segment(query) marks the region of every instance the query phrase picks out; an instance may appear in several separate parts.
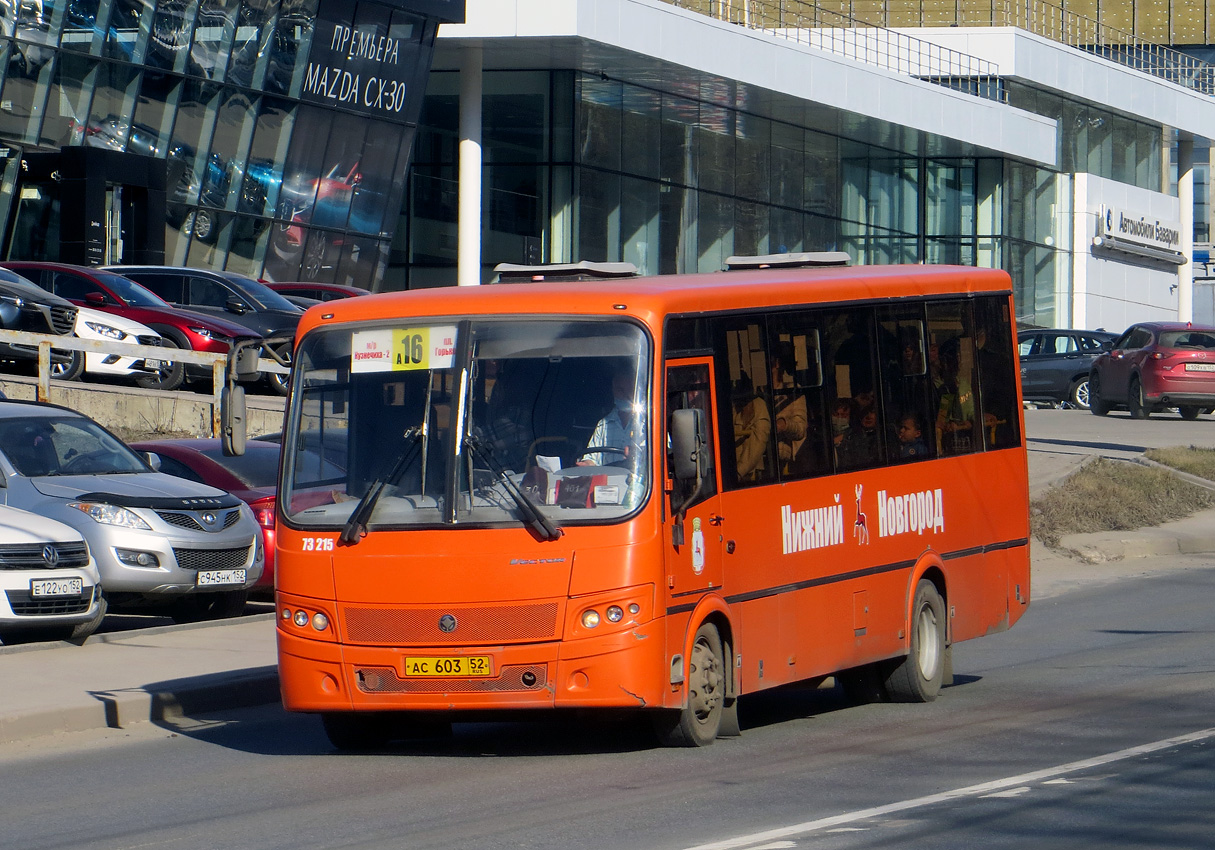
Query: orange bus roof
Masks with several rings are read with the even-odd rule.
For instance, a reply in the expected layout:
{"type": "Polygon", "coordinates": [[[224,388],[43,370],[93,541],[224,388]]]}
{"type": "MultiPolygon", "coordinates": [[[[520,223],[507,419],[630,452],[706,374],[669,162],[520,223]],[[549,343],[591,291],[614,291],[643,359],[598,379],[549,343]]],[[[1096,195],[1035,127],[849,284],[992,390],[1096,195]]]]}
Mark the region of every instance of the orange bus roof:
{"type": "Polygon", "coordinates": [[[373,321],[401,317],[509,314],[584,315],[629,315],[652,321],[666,314],[687,314],[782,306],[800,303],[831,303],[928,295],[1011,291],[1011,279],[1005,271],[964,266],[924,265],[874,265],[843,267],[754,270],[625,278],[597,281],[490,284],[473,287],[445,287],[389,293],[328,302],[311,308],[300,326],[299,336],[321,323],[373,321]]]}

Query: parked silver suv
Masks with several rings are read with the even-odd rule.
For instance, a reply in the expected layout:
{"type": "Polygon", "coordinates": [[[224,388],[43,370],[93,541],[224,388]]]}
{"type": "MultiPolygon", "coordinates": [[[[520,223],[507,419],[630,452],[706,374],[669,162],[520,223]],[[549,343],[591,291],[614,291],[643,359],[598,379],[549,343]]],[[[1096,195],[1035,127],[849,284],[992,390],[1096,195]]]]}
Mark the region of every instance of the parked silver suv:
{"type": "Polygon", "coordinates": [[[0,506],[0,642],[7,644],[36,640],[84,640],[98,628],[106,614],[106,603],[102,595],[97,567],[81,534],[65,524],[10,507],[0,506]]]}
{"type": "Polygon", "coordinates": [[[247,504],[221,490],[155,471],[146,460],[89,417],[58,405],[0,400],[0,502],[65,523],[80,531],[89,545],[99,569],[102,587],[111,607],[166,607],[177,621],[186,621],[234,616],[243,612],[249,589],[261,575],[265,563],[260,528],[247,504]]]}

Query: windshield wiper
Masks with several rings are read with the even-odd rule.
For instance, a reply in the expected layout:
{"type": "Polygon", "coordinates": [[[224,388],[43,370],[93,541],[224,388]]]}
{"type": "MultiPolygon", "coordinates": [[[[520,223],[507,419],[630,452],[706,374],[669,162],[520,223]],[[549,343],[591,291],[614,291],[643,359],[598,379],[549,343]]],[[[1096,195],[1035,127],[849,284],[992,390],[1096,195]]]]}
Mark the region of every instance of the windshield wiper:
{"type": "Polygon", "coordinates": [[[339,536],[339,543],[343,545],[355,545],[367,533],[366,525],[375,506],[387,485],[396,483],[417,454],[422,429],[410,428],[403,433],[405,444],[400,455],[387,475],[374,480],[354,510],[339,536]]]}
{"type": "Polygon", "coordinates": [[[476,456],[486,464],[502,483],[507,493],[523,515],[527,523],[541,540],[555,540],[561,537],[563,533],[559,526],[546,516],[540,509],[514,481],[489,450],[485,448],[477,438],[471,435],[466,437],[464,443],[476,456]]]}

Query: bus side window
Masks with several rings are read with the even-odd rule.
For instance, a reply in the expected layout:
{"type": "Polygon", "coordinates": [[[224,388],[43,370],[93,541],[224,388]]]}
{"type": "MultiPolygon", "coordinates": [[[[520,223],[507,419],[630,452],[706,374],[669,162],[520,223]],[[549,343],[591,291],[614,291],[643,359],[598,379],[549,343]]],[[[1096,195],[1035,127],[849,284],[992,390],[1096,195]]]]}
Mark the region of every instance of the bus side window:
{"type": "Polygon", "coordinates": [[[1018,402],[1015,389],[1014,359],[1012,355],[1012,334],[1007,297],[987,296],[975,300],[975,331],[980,403],[982,414],[984,443],[988,449],[1003,448],[1020,445],[1018,402]]]}
{"type": "Polygon", "coordinates": [[[936,416],[928,376],[926,334],[923,304],[918,304],[910,307],[897,305],[878,309],[880,359],[882,366],[883,407],[886,413],[889,460],[894,464],[934,458],[936,440],[934,434],[936,416]]]}
{"type": "MultiPolygon", "coordinates": [[[[711,423],[709,371],[707,364],[694,364],[686,366],[673,366],[668,369],[666,390],[667,396],[666,423],[670,424],[673,411],[684,409],[697,409],[702,410],[706,424],[711,423]]],[[[668,476],[671,486],[671,507],[680,506],[686,509],[717,493],[714,465],[711,461],[709,473],[701,483],[697,491],[695,481],[674,478],[673,474],[668,476]],[[696,499],[688,502],[694,494],[696,499]]],[[[711,427],[706,427],[707,444],[706,450],[710,459],[715,457],[713,446],[714,436],[711,427]]],[[[672,468],[668,457],[668,469],[672,468]]],[[[668,436],[667,445],[671,442],[668,436]]]]}
{"type": "Polygon", "coordinates": [[[934,433],[938,455],[949,456],[967,454],[982,449],[981,427],[977,419],[977,402],[973,329],[970,302],[966,301],[935,302],[928,306],[928,325],[930,341],[930,373],[934,389],[934,433]]]}
{"type": "Polygon", "coordinates": [[[727,488],[736,488],[776,481],[776,466],[772,419],[769,361],[762,316],[721,319],[716,330],[719,384],[724,382],[725,386],[719,390],[728,402],[728,408],[721,424],[722,456],[728,459],[723,468],[727,488]],[[732,452],[726,449],[727,445],[734,447],[732,452]]]}
{"type": "Polygon", "coordinates": [[[867,468],[883,463],[886,456],[878,394],[879,376],[875,364],[874,315],[872,309],[855,308],[824,312],[823,348],[832,353],[824,371],[834,391],[827,394],[830,406],[836,468],[842,470],[867,468]]]}
{"type": "Polygon", "coordinates": [[[823,403],[823,372],[818,317],[814,312],[774,317],[770,320],[771,381],[777,470],[782,481],[796,480],[830,473],[832,467],[828,439],[828,429],[824,426],[823,403]]]}

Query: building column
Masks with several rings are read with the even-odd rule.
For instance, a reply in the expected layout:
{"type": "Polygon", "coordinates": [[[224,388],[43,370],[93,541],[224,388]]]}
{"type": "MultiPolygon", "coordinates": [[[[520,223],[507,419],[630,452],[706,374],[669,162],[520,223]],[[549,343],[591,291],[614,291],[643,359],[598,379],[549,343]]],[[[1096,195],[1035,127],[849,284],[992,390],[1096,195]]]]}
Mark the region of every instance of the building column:
{"type": "Polygon", "coordinates": [[[460,83],[458,203],[458,238],[457,283],[461,286],[481,284],[482,244],[482,114],[483,92],[483,51],[479,45],[463,48],[460,83]]]}
{"type": "Polygon", "coordinates": [[[1193,243],[1194,221],[1194,143],[1192,138],[1184,137],[1178,140],[1178,196],[1180,208],[1181,240],[1179,249],[1185,258],[1185,263],[1178,268],[1178,321],[1188,322],[1193,320],[1193,243]]]}

